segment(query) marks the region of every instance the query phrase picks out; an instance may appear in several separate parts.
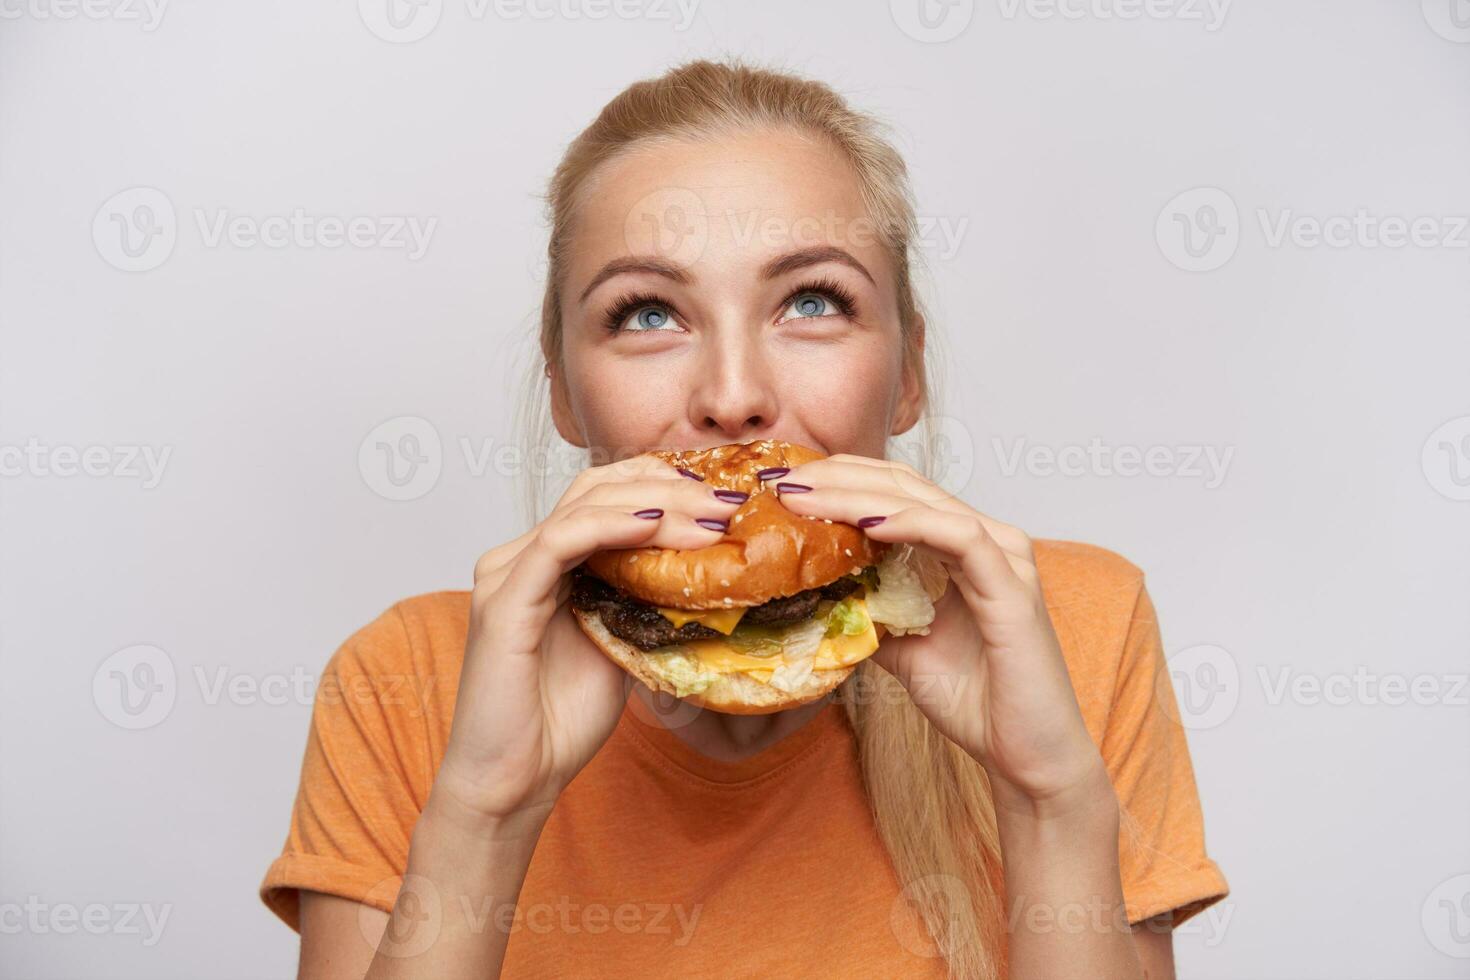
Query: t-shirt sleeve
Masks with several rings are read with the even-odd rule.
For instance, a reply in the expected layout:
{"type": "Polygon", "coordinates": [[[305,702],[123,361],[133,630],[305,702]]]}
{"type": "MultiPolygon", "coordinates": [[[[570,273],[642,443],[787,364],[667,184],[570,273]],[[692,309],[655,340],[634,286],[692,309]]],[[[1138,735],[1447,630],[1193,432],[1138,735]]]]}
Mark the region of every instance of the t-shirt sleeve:
{"type": "Polygon", "coordinates": [[[347,641],[330,659],[316,691],[298,790],[283,851],[270,866],[260,888],[261,900],[287,924],[299,931],[299,888],[320,891],[390,911],[405,869],[412,832],[426,792],[412,774],[422,769],[413,725],[422,723],[424,712],[415,708],[417,685],[408,635],[401,613],[395,606],[347,641]]]}
{"type": "Polygon", "coordinates": [[[1158,622],[1147,589],[1140,583],[1122,654],[1113,700],[1101,747],[1123,813],[1120,840],[1122,881],[1129,921],[1135,923],[1172,911],[1175,926],[1228,895],[1228,883],[1205,851],[1203,817],[1186,740],[1164,656],[1158,622]]]}

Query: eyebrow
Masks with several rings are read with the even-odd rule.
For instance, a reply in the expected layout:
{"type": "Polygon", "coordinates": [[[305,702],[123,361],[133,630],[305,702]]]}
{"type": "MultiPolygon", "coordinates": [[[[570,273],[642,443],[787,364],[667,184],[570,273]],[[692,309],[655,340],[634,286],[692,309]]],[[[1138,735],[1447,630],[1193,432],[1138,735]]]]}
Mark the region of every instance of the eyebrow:
{"type": "Polygon", "coordinates": [[[865,266],[846,250],[835,246],[815,246],[785,254],[770,261],[762,269],[763,278],[772,279],[803,268],[824,263],[833,262],[849,266],[861,274],[871,283],[876,284],[865,266]]]}
{"type": "MultiPolygon", "coordinates": [[[[768,280],[815,265],[831,262],[846,265],[860,273],[871,283],[877,284],[864,265],[846,250],[833,246],[816,246],[784,254],[770,261],[760,269],[762,278],[768,280]]],[[[689,284],[690,276],[682,268],[660,258],[652,256],[630,256],[613,260],[602,267],[579,296],[580,304],[600,285],[616,276],[633,273],[646,273],[658,275],[680,284],[689,284]]]]}
{"type": "Polygon", "coordinates": [[[606,281],[617,276],[630,273],[649,273],[662,276],[680,284],[687,284],[690,280],[689,275],[680,268],[661,258],[650,256],[631,256],[613,260],[608,263],[595,275],[579,297],[579,303],[584,302],[593,290],[606,281]]]}

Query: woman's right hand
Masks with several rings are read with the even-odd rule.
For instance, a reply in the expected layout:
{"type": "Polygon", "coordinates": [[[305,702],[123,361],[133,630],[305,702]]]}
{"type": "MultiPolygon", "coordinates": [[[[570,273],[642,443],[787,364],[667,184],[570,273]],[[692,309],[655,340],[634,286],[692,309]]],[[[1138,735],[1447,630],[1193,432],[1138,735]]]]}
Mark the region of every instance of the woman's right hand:
{"type": "Polygon", "coordinates": [[[717,499],[708,483],[686,477],[654,457],[642,456],[582,471],[544,521],[523,536],[485,553],[476,564],[467,642],[449,742],[431,794],[430,807],[448,807],[470,817],[541,824],[561,791],[611,735],[634,681],[602,653],[581,630],[567,606],[568,572],[595,551],[649,546],[689,551],[716,543],[738,504],[717,499]],[[715,527],[702,526],[697,520],[717,522],[715,527]]]}

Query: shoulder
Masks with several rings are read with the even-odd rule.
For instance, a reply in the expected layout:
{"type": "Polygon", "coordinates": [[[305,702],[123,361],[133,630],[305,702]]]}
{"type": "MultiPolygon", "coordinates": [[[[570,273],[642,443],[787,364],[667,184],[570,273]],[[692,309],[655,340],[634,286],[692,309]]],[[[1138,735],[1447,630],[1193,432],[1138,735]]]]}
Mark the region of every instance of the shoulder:
{"type": "Polygon", "coordinates": [[[1075,690],[1089,728],[1098,737],[1109,716],[1139,615],[1148,614],[1150,630],[1155,628],[1146,595],[1143,570],[1126,558],[1105,548],[1079,542],[1038,540],[1033,545],[1046,604],[1059,640],[1075,690]]]}
{"type": "Polygon", "coordinates": [[[1118,553],[1096,545],[1079,542],[1042,539],[1033,541],[1035,557],[1049,607],[1069,607],[1084,606],[1100,612],[1120,602],[1131,606],[1143,584],[1144,574],[1139,567],[1118,553]]]}
{"type": "Polygon", "coordinates": [[[378,680],[409,676],[430,677],[457,676],[464,649],[469,617],[469,593],[464,591],[440,591],[409,597],[394,603],[352,634],[333,655],[327,671],[341,679],[360,674],[378,680]]]}

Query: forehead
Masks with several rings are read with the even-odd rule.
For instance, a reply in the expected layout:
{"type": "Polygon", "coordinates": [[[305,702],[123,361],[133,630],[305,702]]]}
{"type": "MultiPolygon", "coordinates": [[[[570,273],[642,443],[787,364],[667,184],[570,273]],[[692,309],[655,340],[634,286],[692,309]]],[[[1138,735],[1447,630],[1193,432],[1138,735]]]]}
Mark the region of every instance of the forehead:
{"type": "Polygon", "coordinates": [[[702,139],[681,139],[642,144],[606,162],[584,187],[568,250],[568,285],[576,289],[608,261],[625,256],[656,255],[688,269],[696,280],[749,272],[773,256],[814,245],[836,245],[849,251],[877,277],[887,268],[886,253],[864,204],[858,177],[839,150],[821,137],[782,129],[761,129],[702,139]]]}

